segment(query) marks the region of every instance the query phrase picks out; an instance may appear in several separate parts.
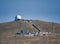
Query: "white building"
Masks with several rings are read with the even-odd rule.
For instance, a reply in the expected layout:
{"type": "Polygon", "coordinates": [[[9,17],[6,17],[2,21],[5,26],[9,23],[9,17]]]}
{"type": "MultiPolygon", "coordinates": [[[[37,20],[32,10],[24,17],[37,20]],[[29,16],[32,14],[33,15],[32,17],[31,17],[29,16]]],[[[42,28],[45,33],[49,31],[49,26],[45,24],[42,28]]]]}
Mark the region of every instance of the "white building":
{"type": "Polygon", "coordinates": [[[15,16],[15,21],[21,20],[23,18],[19,15],[15,16]]]}

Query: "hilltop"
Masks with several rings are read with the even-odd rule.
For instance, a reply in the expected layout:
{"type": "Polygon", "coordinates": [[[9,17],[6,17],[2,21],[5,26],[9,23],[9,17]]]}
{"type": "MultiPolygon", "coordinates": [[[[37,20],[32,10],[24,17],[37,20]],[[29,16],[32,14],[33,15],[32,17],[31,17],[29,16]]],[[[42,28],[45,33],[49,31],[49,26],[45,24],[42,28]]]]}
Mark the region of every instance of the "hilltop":
{"type": "MultiPolygon", "coordinates": [[[[1,40],[0,38],[0,43],[4,43],[2,44],[6,43],[3,41],[8,41],[6,40],[10,37],[13,38],[11,40],[15,40],[13,39],[15,38],[10,36],[14,36],[18,31],[19,33],[19,30],[22,30],[27,29],[31,32],[37,32],[38,30],[34,27],[31,25],[33,24],[37,26],[40,31],[45,32],[50,32],[60,34],[60,24],[56,23],[48,22],[37,20],[20,20],[18,21],[14,21],[5,23],[1,23],[0,26],[0,36],[1,40]],[[4,42],[1,42],[2,41],[4,42]]],[[[10,38],[9,40],[10,42],[10,38]]],[[[13,42],[12,44],[14,44],[13,42]]],[[[39,37],[38,36],[38,38],[39,38],[39,37]]]]}
{"type": "Polygon", "coordinates": [[[5,23],[1,23],[0,26],[0,31],[6,31],[11,30],[12,31],[22,29],[29,29],[31,31],[38,31],[31,25],[34,24],[42,31],[50,32],[54,32],[59,33],[60,31],[60,24],[57,23],[47,22],[36,20],[20,20],[18,21],[14,21],[5,23]]]}

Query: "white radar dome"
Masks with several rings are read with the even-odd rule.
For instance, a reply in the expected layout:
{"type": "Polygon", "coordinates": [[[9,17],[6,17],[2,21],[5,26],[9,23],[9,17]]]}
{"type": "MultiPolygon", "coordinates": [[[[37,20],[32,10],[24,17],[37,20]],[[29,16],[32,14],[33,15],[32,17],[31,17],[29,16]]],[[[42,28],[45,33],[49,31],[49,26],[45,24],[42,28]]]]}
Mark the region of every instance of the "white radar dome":
{"type": "Polygon", "coordinates": [[[21,20],[23,18],[19,15],[15,16],[15,21],[21,20]]]}
{"type": "Polygon", "coordinates": [[[21,19],[23,18],[19,15],[15,16],[18,18],[16,19],[21,19]]]}

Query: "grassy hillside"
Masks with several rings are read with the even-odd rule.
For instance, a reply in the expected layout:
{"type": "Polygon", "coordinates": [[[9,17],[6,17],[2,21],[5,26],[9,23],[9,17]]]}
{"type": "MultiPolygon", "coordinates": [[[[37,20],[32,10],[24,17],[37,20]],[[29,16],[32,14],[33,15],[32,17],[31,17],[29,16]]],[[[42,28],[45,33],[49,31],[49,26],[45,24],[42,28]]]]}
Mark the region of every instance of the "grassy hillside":
{"type": "Polygon", "coordinates": [[[47,22],[36,20],[31,22],[37,25],[37,26],[42,28],[43,31],[46,31],[56,33],[60,33],[60,24],[57,23],[47,22]]]}
{"type": "Polygon", "coordinates": [[[59,44],[60,42],[60,34],[59,36],[60,32],[60,24],[48,22],[41,21],[37,20],[33,20],[29,21],[30,20],[26,21],[28,20],[22,20],[18,21],[14,21],[6,23],[4,23],[0,24],[0,44],[56,44],[54,43],[59,44]],[[22,29],[22,30],[27,29],[31,32],[34,31],[32,32],[37,31],[39,31],[35,29],[32,25],[33,24],[34,24],[42,31],[52,32],[57,34],[57,36],[51,37],[29,37],[25,38],[27,37],[21,37],[23,38],[17,37],[15,36],[16,32],[17,32],[22,29]]]}

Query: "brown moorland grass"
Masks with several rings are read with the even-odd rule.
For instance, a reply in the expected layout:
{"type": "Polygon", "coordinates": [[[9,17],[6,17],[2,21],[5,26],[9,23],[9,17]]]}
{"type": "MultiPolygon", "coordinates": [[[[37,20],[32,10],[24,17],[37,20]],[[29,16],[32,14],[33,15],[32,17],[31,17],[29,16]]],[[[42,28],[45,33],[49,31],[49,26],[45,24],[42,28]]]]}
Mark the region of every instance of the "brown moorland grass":
{"type": "Polygon", "coordinates": [[[31,22],[24,21],[20,20],[21,21],[18,21],[14,22],[16,21],[5,23],[0,24],[0,44],[60,44],[60,24],[57,23],[45,22],[37,20],[38,21],[34,20],[31,22]],[[38,31],[30,24],[34,23],[37,27],[38,25],[39,30],[40,28],[42,32],[43,31],[52,32],[56,34],[54,35],[53,33],[53,36],[44,36],[46,37],[42,36],[44,37],[38,37],[40,36],[36,37],[24,37],[16,36],[16,32],[18,32],[20,28],[21,29],[27,29],[31,31],[38,31]],[[53,24],[53,25],[52,26],[52,24],[53,24]]]}

